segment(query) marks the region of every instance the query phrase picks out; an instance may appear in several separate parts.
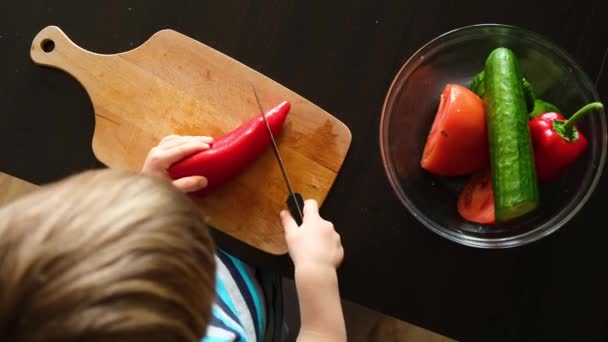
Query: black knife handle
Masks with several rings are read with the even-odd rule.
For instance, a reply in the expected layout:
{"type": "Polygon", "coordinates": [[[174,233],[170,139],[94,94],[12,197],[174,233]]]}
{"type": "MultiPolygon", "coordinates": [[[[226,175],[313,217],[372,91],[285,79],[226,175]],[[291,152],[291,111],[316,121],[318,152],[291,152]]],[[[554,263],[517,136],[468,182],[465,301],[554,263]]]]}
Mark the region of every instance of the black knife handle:
{"type": "Polygon", "coordinates": [[[292,216],[298,225],[298,226],[302,225],[303,221],[303,214],[304,202],[301,194],[297,193],[289,194],[287,201],[287,205],[292,216]]]}

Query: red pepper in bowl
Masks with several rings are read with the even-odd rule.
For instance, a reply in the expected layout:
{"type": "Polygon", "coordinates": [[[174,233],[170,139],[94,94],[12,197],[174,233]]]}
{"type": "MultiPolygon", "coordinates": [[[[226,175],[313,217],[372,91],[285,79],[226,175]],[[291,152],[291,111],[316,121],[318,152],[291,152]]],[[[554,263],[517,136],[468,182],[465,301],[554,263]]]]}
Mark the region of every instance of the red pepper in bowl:
{"type": "MultiPolygon", "coordinates": [[[[177,162],[170,167],[169,174],[174,179],[188,176],[199,175],[206,177],[208,181],[207,187],[197,192],[197,195],[204,195],[216,189],[240,173],[270,145],[271,141],[263,119],[259,114],[246,123],[225,135],[214,140],[209,149],[196,153],[177,162]]],[[[274,136],[278,135],[285,121],[291,106],[289,102],[285,101],[264,113],[274,136]]]]}
{"type": "Polygon", "coordinates": [[[586,138],[574,124],[587,113],[593,110],[603,110],[603,105],[599,102],[593,102],[583,107],[567,120],[560,113],[552,112],[545,113],[529,121],[529,127],[534,149],[535,161],[537,175],[540,181],[548,182],[557,179],[565,170],[572,163],[586,150],[588,143],[586,138]]]}

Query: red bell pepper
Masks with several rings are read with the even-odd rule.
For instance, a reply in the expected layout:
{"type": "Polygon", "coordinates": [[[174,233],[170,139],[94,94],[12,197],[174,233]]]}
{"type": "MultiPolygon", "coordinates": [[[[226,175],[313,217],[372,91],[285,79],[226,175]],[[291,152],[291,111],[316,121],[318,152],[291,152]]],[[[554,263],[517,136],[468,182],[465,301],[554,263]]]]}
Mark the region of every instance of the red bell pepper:
{"type": "MultiPolygon", "coordinates": [[[[206,177],[208,181],[208,186],[196,193],[200,195],[204,195],[219,187],[240,173],[270,145],[271,141],[263,119],[260,114],[238,128],[215,140],[208,149],[189,156],[173,164],[169,169],[169,175],[173,179],[189,176],[198,175],[206,177]]],[[[265,113],[269,125],[274,136],[278,135],[283,125],[290,108],[290,103],[285,101],[265,113]]]]}
{"type": "Polygon", "coordinates": [[[567,120],[561,114],[554,112],[547,112],[529,121],[529,125],[534,151],[537,175],[540,181],[548,182],[557,179],[565,170],[572,163],[586,150],[588,143],[586,138],[574,124],[587,113],[592,110],[599,110],[603,109],[603,105],[598,102],[593,102],[583,107],[567,120]]]}

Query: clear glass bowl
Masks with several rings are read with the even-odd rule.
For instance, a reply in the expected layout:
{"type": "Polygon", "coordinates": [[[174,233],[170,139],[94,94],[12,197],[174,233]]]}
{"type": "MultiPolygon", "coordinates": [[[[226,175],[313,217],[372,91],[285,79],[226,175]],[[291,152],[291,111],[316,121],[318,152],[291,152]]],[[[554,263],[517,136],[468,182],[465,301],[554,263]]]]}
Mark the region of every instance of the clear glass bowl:
{"type": "Polygon", "coordinates": [[[578,124],[589,141],[589,148],[556,184],[540,184],[541,205],[539,209],[517,220],[503,224],[487,226],[467,222],[459,216],[456,206],[458,195],[470,177],[437,177],[420,168],[421,155],[438,106],[440,95],[447,82],[468,86],[473,76],[483,69],[488,54],[496,47],[502,46],[512,49],[519,59],[523,74],[532,84],[538,97],[555,104],[567,117],[587,103],[599,100],[599,96],[585,73],[563,49],[539,35],[524,29],[496,24],[484,24],[466,27],[445,33],[426,44],[407,60],[396,76],[389,90],[383,107],[380,128],[380,147],[386,174],[397,196],[414,217],[431,230],[446,238],[464,245],[483,248],[503,248],[523,245],[539,239],[557,230],[572,218],[583,206],[596,186],[603,169],[607,143],[606,122],[603,112],[593,112],[578,124]]]}

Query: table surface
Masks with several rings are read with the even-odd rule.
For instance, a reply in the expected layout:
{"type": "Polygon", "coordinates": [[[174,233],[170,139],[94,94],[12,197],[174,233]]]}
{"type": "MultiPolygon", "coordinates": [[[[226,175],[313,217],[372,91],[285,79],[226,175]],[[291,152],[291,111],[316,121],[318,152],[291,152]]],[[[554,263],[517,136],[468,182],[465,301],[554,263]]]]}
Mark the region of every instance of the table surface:
{"type": "MultiPolygon", "coordinates": [[[[604,340],[608,337],[607,292],[608,231],[602,223],[602,198],[608,196],[606,171],[590,201],[568,225],[549,237],[525,247],[492,251],[463,247],[439,237],[422,226],[402,207],[388,184],[381,161],[378,142],[380,112],[389,84],[405,60],[419,47],[442,32],[472,24],[492,22],[525,27],[548,37],[567,50],[594,80],[599,79],[598,90],[605,103],[608,98],[608,74],[600,72],[608,34],[601,12],[607,8],[603,1],[507,1],[491,4],[486,1],[458,1],[452,0],[396,1],[352,0],[347,2],[317,1],[161,1],[25,1],[4,3],[0,14],[0,170],[40,185],[79,171],[100,166],[92,154],[90,144],[94,124],[91,104],[85,90],[66,73],[33,65],[29,56],[30,42],[38,31],[48,25],[59,25],[80,47],[100,53],[122,52],[137,46],[159,29],[172,28],[221,51],[268,76],[305,97],[339,118],[350,128],[354,138],[349,154],[321,213],[334,222],[341,235],[347,257],[339,272],[342,297],[445,335],[462,340],[545,340],[549,339],[604,340]]],[[[288,258],[268,256],[216,232],[220,246],[260,267],[268,267],[288,275],[291,267],[288,258]]]]}

